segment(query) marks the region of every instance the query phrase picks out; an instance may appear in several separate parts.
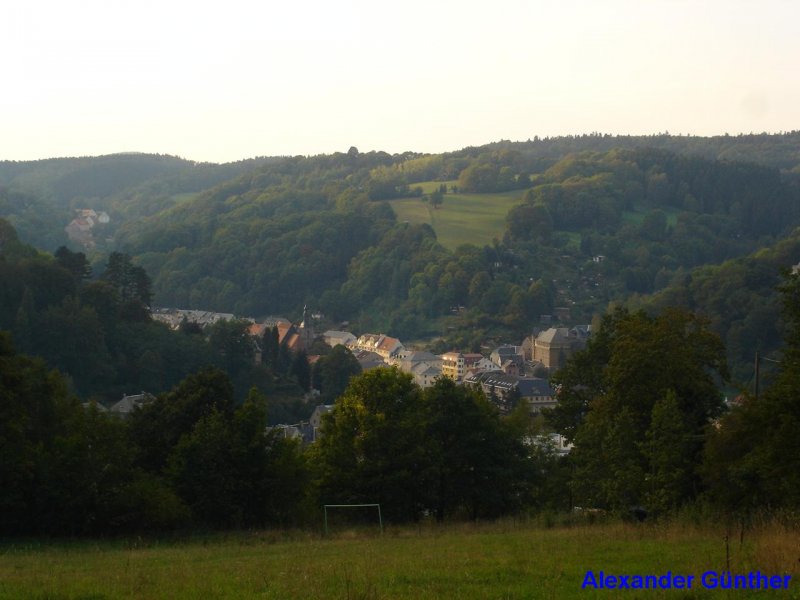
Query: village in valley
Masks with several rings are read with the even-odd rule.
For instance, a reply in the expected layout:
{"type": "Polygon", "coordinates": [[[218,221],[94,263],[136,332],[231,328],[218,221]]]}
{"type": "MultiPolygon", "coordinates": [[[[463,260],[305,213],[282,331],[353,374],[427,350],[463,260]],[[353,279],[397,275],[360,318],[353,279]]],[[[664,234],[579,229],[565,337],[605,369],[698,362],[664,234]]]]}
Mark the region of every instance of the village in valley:
{"type": "MultiPolygon", "coordinates": [[[[383,333],[364,333],[358,336],[349,331],[339,330],[318,331],[313,324],[325,318],[322,314],[310,312],[306,306],[301,323],[293,323],[284,317],[269,317],[258,320],[247,318],[250,323],[248,330],[254,350],[254,360],[260,363],[262,350],[260,346],[265,334],[274,328],[279,343],[292,353],[306,352],[310,366],[320,359],[321,355],[308,352],[315,342],[322,342],[331,348],[341,345],[350,351],[364,371],[379,368],[395,368],[410,375],[419,387],[428,388],[440,377],[447,377],[460,384],[480,388],[501,414],[508,414],[524,401],[533,417],[557,405],[557,390],[548,382],[548,377],[562,366],[575,352],[584,348],[591,333],[591,325],[537,328],[518,344],[503,344],[487,349],[487,354],[464,352],[455,349],[439,355],[406,346],[401,340],[383,333]]],[[[152,317],[175,330],[188,323],[201,328],[238,318],[233,314],[207,311],[163,308],[153,310],[152,317]]],[[[334,405],[317,403],[308,421],[276,425],[285,437],[311,443],[318,438],[322,415],[330,411],[334,405]]],[[[128,414],[136,405],[151,401],[155,397],[144,392],[135,396],[126,396],[108,410],[113,413],[128,414]]],[[[571,446],[561,435],[551,434],[550,442],[558,453],[567,453],[571,446]]],[[[304,398],[312,404],[319,395],[318,390],[313,389],[304,398]]],[[[552,317],[545,315],[544,322],[551,324],[552,317]]]]}

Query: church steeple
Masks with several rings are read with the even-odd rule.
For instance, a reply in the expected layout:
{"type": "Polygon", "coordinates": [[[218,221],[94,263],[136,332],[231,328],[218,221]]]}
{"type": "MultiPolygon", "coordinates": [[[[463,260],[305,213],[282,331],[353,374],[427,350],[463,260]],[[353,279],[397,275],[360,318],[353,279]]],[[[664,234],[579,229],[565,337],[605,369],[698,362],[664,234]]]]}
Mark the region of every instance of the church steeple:
{"type": "Polygon", "coordinates": [[[308,349],[314,340],[313,321],[307,305],[305,305],[303,311],[303,318],[299,328],[299,334],[304,348],[308,349]]]}

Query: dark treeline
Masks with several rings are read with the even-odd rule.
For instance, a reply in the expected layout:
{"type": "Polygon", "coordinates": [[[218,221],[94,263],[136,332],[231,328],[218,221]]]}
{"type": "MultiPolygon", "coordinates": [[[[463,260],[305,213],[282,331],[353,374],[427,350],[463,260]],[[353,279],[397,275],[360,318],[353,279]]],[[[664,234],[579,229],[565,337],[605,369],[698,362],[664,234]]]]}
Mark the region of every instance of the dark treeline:
{"type": "Polygon", "coordinates": [[[669,514],[697,503],[716,513],[746,523],[754,514],[798,510],[797,471],[800,458],[797,442],[800,329],[800,275],[786,275],[781,290],[783,314],[787,325],[785,343],[774,379],[767,388],[762,380],[761,394],[744,393],[730,410],[723,403],[717,386],[728,376],[723,345],[705,320],[678,309],[669,309],[654,317],[622,311],[607,315],[585,350],[575,355],[553,381],[561,386],[560,405],[549,415],[552,424],[576,443],[568,458],[575,504],[621,511],[640,505],[655,514],[669,514]]]}
{"type": "Polygon", "coordinates": [[[220,370],[207,369],[189,377],[124,423],[99,410],[98,405],[82,406],[69,392],[60,374],[48,370],[42,361],[16,354],[6,334],[0,335],[0,380],[3,386],[0,407],[0,507],[0,530],[3,535],[62,534],[79,535],[168,530],[189,525],[219,527],[288,523],[303,480],[304,466],[298,447],[266,431],[265,400],[256,392],[251,393],[243,404],[236,406],[230,381],[220,370]]]}
{"type": "Polygon", "coordinates": [[[780,296],[775,292],[781,281],[780,271],[797,263],[800,256],[800,232],[796,231],[778,243],[748,256],[727,261],[721,264],[699,267],[676,278],[666,287],[654,295],[629,302],[632,307],[642,308],[654,314],[669,306],[681,306],[708,319],[711,327],[725,343],[733,380],[752,389],[754,383],[753,364],[756,351],[770,359],[762,365],[761,376],[768,378],[780,356],[781,340],[785,337],[787,324],[781,317],[780,296]]]}
{"type": "MultiPolygon", "coordinates": [[[[94,273],[84,253],[61,247],[53,256],[41,253],[19,241],[13,228],[0,218],[0,328],[12,332],[17,352],[43,358],[50,367],[58,369],[65,377],[69,389],[84,400],[91,399],[107,406],[121,399],[124,394],[136,394],[142,391],[156,394],[169,390],[190,374],[208,365],[223,369],[232,382],[237,403],[243,401],[253,385],[272,398],[271,421],[292,422],[307,417],[310,409],[300,398],[310,389],[310,371],[304,375],[296,365],[308,364],[305,355],[300,360],[285,348],[273,356],[265,354],[256,362],[260,341],[250,338],[248,321],[220,321],[204,330],[187,324],[174,331],[150,318],[151,286],[149,275],[126,254],[110,253],[101,273],[94,273]]],[[[319,353],[327,353],[328,348],[322,344],[319,353]]]]}
{"type": "MultiPolygon", "coordinates": [[[[0,335],[0,500],[3,534],[99,534],[192,527],[220,528],[315,523],[322,503],[380,502],[391,521],[496,517],[507,514],[588,507],[624,514],[637,505],[654,515],[668,515],[697,504],[744,520],[755,511],[798,507],[794,484],[797,456],[793,446],[800,342],[799,275],[787,276],[782,287],[785,347],[770,386],[727,411],[719,390],[729,377],[724,346],[708,319],[666,306],[648,313],[617,310],[603,318],[585,350],[574,356],[552,381],[560,386],[559,405],[544,422],[531,423],[524,404],[504,418],[481,393],[443,380],[423,391],[397,370],[377,370],[361,375],[352,355],[341,347],[327,353],[310,371],[303,354],[290,355],[271,329],[260,339],[261,364],[254,364],[254,347],[245,322],[221,323],[204,332],[187,324],[175,333],[149,319],[151,288],[148,273],[123,253],[111,253],[101,274],[94,274],[84,254],[61,248],[51,257],[19,242],[13,228],[0,220],[1,327],[14,333],[0,335]],[[336,407],[324,418],[321,440],[307,449],[265,428],[270,419],[281,420],[289,413],[281,395],[288,385],[301,393],[313,385],[336,407]],[[103,394],[137,384],[160,394],[124,422],[107,415],[96,402],[82,405],[74,394],[108,400],[103,394]],[[559,457],[539,434],[552,428],[576,444],[569,456],[559,457]]],[[[443,252],[426,228],[392,227],[380,247],[385,256],[432,274],[443,252]],[[413,264],[419,250],[427,252],[427,267],[413,264]]],[[[770,251],[719,268],[734,272],[742,289],[773,285],[776,266],[793,261],[796,243],[789,239],[770,251]]],[[[718,301],[702,300],[718,273],[685,281],[685,292],[704,306],[718,301]]],[[[481,265],[487,250],[466,249],[455,255],[481,265]]],[[[474,286],[476,295],[502,278],[495,273],[474,286]]],[[[374,252],[375,273],[389,260],[374,252]]],[[[426,280],[412,275],[412,286],[422,286],[426,280]]]]}
{"type": "Polygon", "coordinates": [[[781,287],[788,330],[780,371],[772,384],[757,397],[747,396],[732,410],[724,406],[718,384],[727,377],[724,346],[704,320],[677,308],[655,316],[619,310],[606,316],[585,350],[575,355],[553,380],[561,386],[559,407],[546,416],[546,423],[532,422],[524,403],[504,418],[480,391],[442,379],[423,391],[398,369],[376,369],[353,377],[323,421],[320,440],[306,448],[265,427],[270,400],[253,388],[243,403],[236,403],[230,378],[220,369],[207,368],[191,375],[122,422],[100,411],[96,405],[82,406],[69,392],[65,380],[41,361],[17,353],[6,333],[0,334],[0,535],[95,535],[180,529],[318,525],[322,504],[379,502],[389,522],[494,518],[502,515],[592,508],[615,514],[666,518],[692,506],[709,515],[744,523],[759,512],[800,509],[796,480],[800,455],[796,446],[797,403],[800,381],[800,275],[791,275],[781,287]],[[540,434],[551,426],[575,443],[570,454],[560,457],[540,434]]]}

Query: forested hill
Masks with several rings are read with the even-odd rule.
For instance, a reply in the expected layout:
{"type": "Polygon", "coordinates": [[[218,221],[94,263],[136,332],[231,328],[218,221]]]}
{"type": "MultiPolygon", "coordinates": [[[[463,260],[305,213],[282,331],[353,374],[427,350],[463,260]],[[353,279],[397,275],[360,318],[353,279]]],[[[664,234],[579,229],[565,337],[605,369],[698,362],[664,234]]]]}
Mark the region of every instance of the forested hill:
{"type": "Polygon", "coordinates": [[[501,141],[484,147],[490,149],[511,149],[530,154],[537,157],[545,163],[553,163],[568,154],[586,151],[604,152],[617,148],[656,148],[683,155],[715,160],[749,162],[774,167],[787,172],[800,173],[800,131],[793,131],[775,135],[759,134],[723,135],[704,137],[662,134],[646,136],[614,136],[606,134],[593,134],[532,139],[526,142],[515,142],[501,141]]]}
{"type": "Polygon", "coordinates": [[[762,365],[763,372],[770,372],[781,358],[781,340],[787,336],[786,325],[780,317],[782,309],[776,289],[783,283],[782,275],[800,260],[800,228],[771,248],[763,248],[748,256],[727,261],[720,265],[705,265],[676,278],[670,285],[652,296],[633,303],[634,307],[642,307],[656,314],[670,306],[682,306],[710,320],[711,328],[720,335],[725,344],[735,380],[752,386],[754,357],[757,351],[769,360],[762,365]]]}
{"type": "Polygon", "coordinates": [[[68,203],[74,199],[101,199],[110,197],[143,184],[158,184],[162,190],[175,193],[202,190],[266,163],[282,160],[278,158],[259,158],[224,164],[200,163],[173,156],[138,153],[121,153],[96,157],[56,158],[33,161],[0,161],[0,185],[14,189],[33,192],[59,203],[68,203]]]}
{"type": "Polygon", "coordinates": [[[0,217],[8,218],[24,241],[51,252],[68,240],[63,228],[75,215],[75,209],[88,208],[105,211],[111,215],[111,234],[118,223],[160,211],[170,206],[184,194],[196,193],[219,184],[263,164],[280,160],[261,158],[220,165],[208,163],[197,163],[176,157],[135,153],[125,153],[98,157],[58,158],[34,161],[0,161],[0,217]]]}
{"type": "Polygon", "coordinates": [[[220,165],[197,164],[172,157],[137,155],[0,164],[0,216],[7,216],[23,240],[51,251],[64,242],[64,226],[77,207],[108,211],[112,222],[85,250],[98,275],[112,250],[125,252],[153,278],[153,304],[222,311],[257,317],[274,313],[296,318],[305,303],[324,313],[332,324],[348,319],[357,330],[379,329],[404,338],[444,338],[440,345],[475,350],[488,340],[517,342],[547,315],[559,313],[566,323],[586,323],[615,303],[654,293],[678,281],[697,266],[720,264],[777,243],[800,224],[800,132],[784,134],[705,138],[675,136],[621,137],[594,135],[492,144],[439,155],[346,152],[312,157],[280,157],[220,165]],[[436,242],[436,215],[475,219],[458,199],[466,196],[478,203],[493,203],[499,194],[510,206],[504,233],[488,246],[466,245],[449,251],[436,242]],[[393,202],[426,199],[432,226],[397,219],[393,202]]]}

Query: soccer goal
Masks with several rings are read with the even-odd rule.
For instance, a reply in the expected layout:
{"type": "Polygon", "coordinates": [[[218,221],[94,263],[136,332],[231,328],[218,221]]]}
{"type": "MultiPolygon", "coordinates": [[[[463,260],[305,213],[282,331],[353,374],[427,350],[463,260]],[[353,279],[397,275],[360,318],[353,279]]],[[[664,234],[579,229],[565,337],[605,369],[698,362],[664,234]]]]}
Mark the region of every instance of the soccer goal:
{"type": "Polygon", "coordinates": [[[342,509],[349,513],[356,512],[361,512],[363,517],[363,513],[365,510],[371,512],[371,509],[376,509],[381,534],[383,534],[383,527],[381,509],[380,504],[376,503],[370,503],[366,504],[327,504],[323,505],[324,509],[324,525],[325,535],[327,536],[329,532],[329,509],[342,509]]]}

